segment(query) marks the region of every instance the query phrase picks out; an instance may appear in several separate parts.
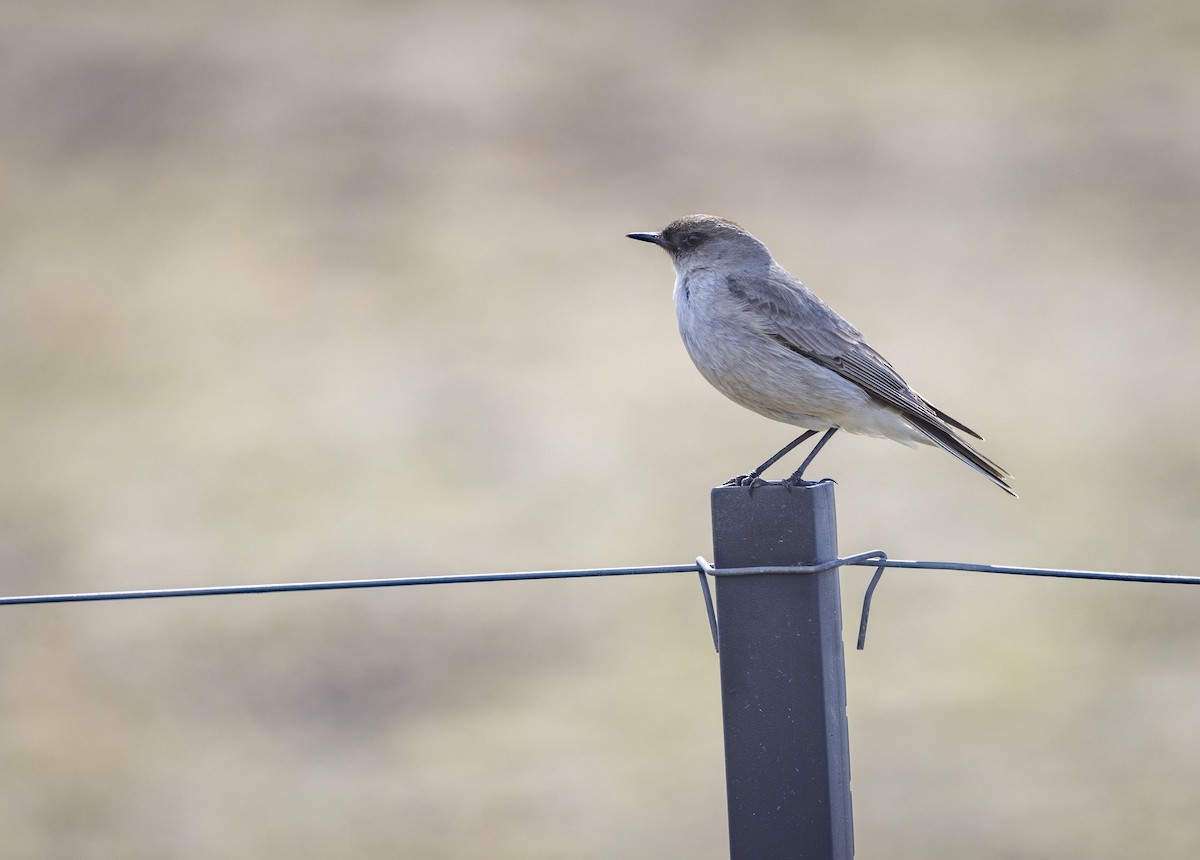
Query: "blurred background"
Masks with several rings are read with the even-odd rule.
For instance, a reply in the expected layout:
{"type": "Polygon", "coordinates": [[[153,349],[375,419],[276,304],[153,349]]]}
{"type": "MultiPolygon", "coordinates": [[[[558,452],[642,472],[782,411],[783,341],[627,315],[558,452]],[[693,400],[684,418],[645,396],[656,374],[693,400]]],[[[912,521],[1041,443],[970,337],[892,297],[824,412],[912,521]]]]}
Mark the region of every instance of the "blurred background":
{"type": "MultiPolygon", "coordinates": [[[[867,336],[927,398],[989,436],[982,449],[1016,475],[1016,501],[941,452],[839,436],[811,474],[837,477],[841,549],[911,557],[1194,574],[1200,495],[1200,240],[1200,6],[1181,0],[1007,3],[978,0],[835,3],[336,2],[17,2],[0,4],[0,594],[687,562],[710,551],[708,488],[757,464],[795,434],[726,402],[691,368],[675,329],[666,255],[622,237],[697,211],[736,219],[867,336]]],[[[0,614],[0,858],[719,858],[727,855],[717,665],[693,575],[4,609],[0,614]]],[[[860,858],[1193,858],[1200,853],[1200,590],[898,571],[878,591],[867,651],[847,653],[857,850],[860,858]]],[[[868,570],[843,572],[846,617],[855,618],[868,570]]]]}

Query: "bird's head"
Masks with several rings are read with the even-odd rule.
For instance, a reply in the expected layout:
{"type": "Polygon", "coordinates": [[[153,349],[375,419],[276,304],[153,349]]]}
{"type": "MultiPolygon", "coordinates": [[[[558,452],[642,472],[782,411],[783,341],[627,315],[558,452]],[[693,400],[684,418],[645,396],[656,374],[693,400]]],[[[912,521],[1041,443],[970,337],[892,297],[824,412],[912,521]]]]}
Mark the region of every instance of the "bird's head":
{"type": "Polygon", "coordinates": [[[708,215],[692,215],[675,220],[660,231],[653,233],[629,233],[627,237],[659,245],[668,252],[677,271],[682,272],[702,268],[726,267],[734,268],[770,262],[770,256],[765,246],[738,224],[728,220],[708,215]]]}

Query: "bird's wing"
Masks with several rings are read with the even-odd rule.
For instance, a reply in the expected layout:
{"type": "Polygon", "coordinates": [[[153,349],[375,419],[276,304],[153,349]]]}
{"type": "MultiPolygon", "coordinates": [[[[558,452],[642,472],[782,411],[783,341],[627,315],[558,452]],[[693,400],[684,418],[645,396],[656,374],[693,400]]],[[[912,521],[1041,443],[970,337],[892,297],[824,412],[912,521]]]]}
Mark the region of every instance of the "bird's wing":
{"type": "Polygon", "coordinates": [[[984,438],[965,425],[928,403],[909,387],[887,360],[866,343],[860,332],[790,276],[776,265],[765,278],[756,279],[753,289],[748,289],[745,283],[732,276],[728,280],[729,289],[758,319],[765,334],[790,349],[822,365],[860,386],[877,399],[893,407],[907,417],[947,424],[978,439],[984,438]]]}

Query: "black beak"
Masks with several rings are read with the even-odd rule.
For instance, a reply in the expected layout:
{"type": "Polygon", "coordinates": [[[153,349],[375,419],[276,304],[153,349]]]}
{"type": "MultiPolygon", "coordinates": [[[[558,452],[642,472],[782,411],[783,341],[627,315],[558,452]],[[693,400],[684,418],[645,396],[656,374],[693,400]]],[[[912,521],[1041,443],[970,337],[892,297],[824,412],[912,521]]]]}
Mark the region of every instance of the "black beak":
{"type": "Polygon", "coordinates": [[[666,249],[667,243],[661,233],[634,232],[626,235],[630,238],[655,244],[666,249]]]}

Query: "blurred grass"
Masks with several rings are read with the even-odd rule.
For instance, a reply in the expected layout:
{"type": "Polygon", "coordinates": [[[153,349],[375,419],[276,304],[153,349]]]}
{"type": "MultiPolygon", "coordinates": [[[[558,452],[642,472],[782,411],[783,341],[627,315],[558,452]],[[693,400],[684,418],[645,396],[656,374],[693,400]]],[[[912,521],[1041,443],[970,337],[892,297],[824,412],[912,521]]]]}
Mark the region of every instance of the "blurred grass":
{"type": "MultiPolygon", "coordinates": [[[[1011,563],[1188,572],[1200,499],[1199,406],[1200,12],[1185,2],[800,4],[364,3],[86,4],[65,0],[0,6],[0,569],[5,593],[669,562],[709,551],[706,489],[776,450],[789,432],[725,403],[691,368],[675,336],[667,261],[621,236],[699,210],[738,219],[877,345],[926,396],[990,436],[984,450],[1015,473],[1022,500],[1013,503],[947,457],[864,439],[838,440],[821,461],[838,480],[843,548],[1011,563]]],[[[685,577],[154,604],[10,609],[0,633],[2,857],[723,857],[723,783],[715,667],[694,582],[685,577]]],[[[899,573],[881,591],[868,652],[848,655],[859,857],[1195,857],[1200,841],[1190,803],[1200,789],[1194,662],[1200,595],[1162,588],[899,573]]],[[[854,606],[866,573],[846,571],[846,607],[854,606]]]]}

